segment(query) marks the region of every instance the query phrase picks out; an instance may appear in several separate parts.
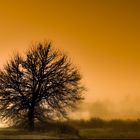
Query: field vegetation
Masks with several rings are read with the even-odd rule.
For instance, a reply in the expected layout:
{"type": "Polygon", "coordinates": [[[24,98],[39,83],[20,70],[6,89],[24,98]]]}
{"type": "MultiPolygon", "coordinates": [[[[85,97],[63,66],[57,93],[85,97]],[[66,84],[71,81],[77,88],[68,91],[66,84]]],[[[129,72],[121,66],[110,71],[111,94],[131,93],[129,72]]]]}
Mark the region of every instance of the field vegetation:
{"type": "Polygon", "coordinates": [[[111,139],[136,139],[140,138],[140,121],[139,119],[135,120],[109,120],[105,120],[98,118],[91,118],[93,119],[87,121],[85,120],[71,120],[64,122],[57,122],[59,121],[53,122],[45,122],[42,124],[37,124],[36,129],[36,130],[32,132],[27,132],[29,131],[20,128],[20,126],[11,127],[7,128],[1,128],[0,131],[0,138],[3,139],[62,139],[111,139]]]}

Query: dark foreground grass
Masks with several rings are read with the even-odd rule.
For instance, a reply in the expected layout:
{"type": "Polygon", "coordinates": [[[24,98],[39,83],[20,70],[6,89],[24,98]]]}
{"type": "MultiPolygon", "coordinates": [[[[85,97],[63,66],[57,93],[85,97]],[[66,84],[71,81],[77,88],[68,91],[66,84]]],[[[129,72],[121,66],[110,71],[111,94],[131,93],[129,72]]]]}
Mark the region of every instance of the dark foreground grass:
{"type": "Polygon", "coordinates": [[[4,128],[2,129],[1,127],[0,132],[0,139],[76,139],[79,137],[72,135],[70,135],[62,133],[61,134],[54,131],[44,132],[46,131],[40,132],[36,131],[32,132],[24,131],[26,130],[21,130],[13,128],[12,129],[10,128],[4,128]]]}
{"type": "Polygon", "coordinates": [[[80,132],[81,137],[85,139],[140,139],[140,132],[136,131],[115,131],[111,129],[99,128],[101,129],[97,128],[93,129],[89,128],[91,129],[81,129],[80,132]]]}
{"type": "Polygon", "coordinates": [[[97,118],[95,118],[88,121],[81,120],[77,121],[72,121],[69,123],[75,127],[75,128],[79,129],[79,135],[82,137],[80,138],[91,139],[140,139],[140,122],[139,118],[138,120],[104,120],[97,118]]]}
{"type": "Polygon", "coordinates": [[[140,120],[113,120],[107,121],[100,119],[92,119],[88,121],[81,120],[77,121],[60,122],[53,122],[44,124],[42,127],[40,126],[39,125],[35,132],[28,132],[28,131],[15,128],[6,128],[0,129],[0,139],[140,139],[140,120]]]}

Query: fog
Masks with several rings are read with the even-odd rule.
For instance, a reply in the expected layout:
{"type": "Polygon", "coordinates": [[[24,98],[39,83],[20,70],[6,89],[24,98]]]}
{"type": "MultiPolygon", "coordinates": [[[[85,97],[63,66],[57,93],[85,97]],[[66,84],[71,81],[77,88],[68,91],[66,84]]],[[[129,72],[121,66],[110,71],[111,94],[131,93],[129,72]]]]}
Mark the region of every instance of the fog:
{"type": "Polygon", "coordinates": [[[73,119],[84,119],[86,120],[92,118],[100,118],[109,120],[112,119],[139,119],[140,117],[140,105],[139,100],[140,102],[140,96],[132,96],[128,94],[128,95],[123,98],[124,99],[117,101],[119,102],[114,102],[112,99],[112,101],[108,99],[104,100],[97,100],[93,102],[84,102],[78,105],[78,110],[69,115],[73,119]]]}

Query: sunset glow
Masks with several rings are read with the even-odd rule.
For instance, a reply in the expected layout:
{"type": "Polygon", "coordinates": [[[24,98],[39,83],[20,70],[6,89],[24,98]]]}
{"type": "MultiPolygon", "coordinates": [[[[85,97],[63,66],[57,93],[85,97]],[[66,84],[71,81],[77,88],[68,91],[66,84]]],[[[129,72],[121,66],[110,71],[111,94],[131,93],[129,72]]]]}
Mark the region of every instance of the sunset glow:
{"type": "Polygon", "coordinates": [[[140,117],[140,102],[139,104],[140,96],[140,43],[139,39],[140,35],[140,1],[136,0],[58,0],[7,0],[1,0],[0,3],[0,67],[2,68],[8,59],[17,51],[22,54],[28,49],[33,42],[46,40],[52,42],[52,46],[59,49],[68,55],[72,62],[77,66],[81,73],[83,78],[82,84],[86,87],[87,90],[84,96],[83,107],[78,114],[82,113],[83,118],[90,118],[90,115],[106,118],[136,118],[140,117]],[[102,104],[108,111],[107,115],[97,111],[101,109],[102,104]],[[91,106],[87,109],[88,103],[91,106]]]}

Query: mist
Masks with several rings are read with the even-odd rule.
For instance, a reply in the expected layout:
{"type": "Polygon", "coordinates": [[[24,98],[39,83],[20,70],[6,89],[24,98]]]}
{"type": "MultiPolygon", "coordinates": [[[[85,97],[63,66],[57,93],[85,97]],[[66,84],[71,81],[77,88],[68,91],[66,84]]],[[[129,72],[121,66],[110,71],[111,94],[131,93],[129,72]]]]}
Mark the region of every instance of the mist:
{"type": "Polygon", "coordinates": [[[136,96],[129,94],[128,94],[120,100],[116,101],[115,101],[108,99],[101,100],[97,100],[93,102],[84,102],[80,104],[79,103],[78,110],[74,112],[69,116],[73,119],[82,119],[87,120],[93,118],[98,118],[110,120],[113,119],[139,119],[140,117],[140,105],[139,100],[140,102],[140,96],[136,96]]]}

